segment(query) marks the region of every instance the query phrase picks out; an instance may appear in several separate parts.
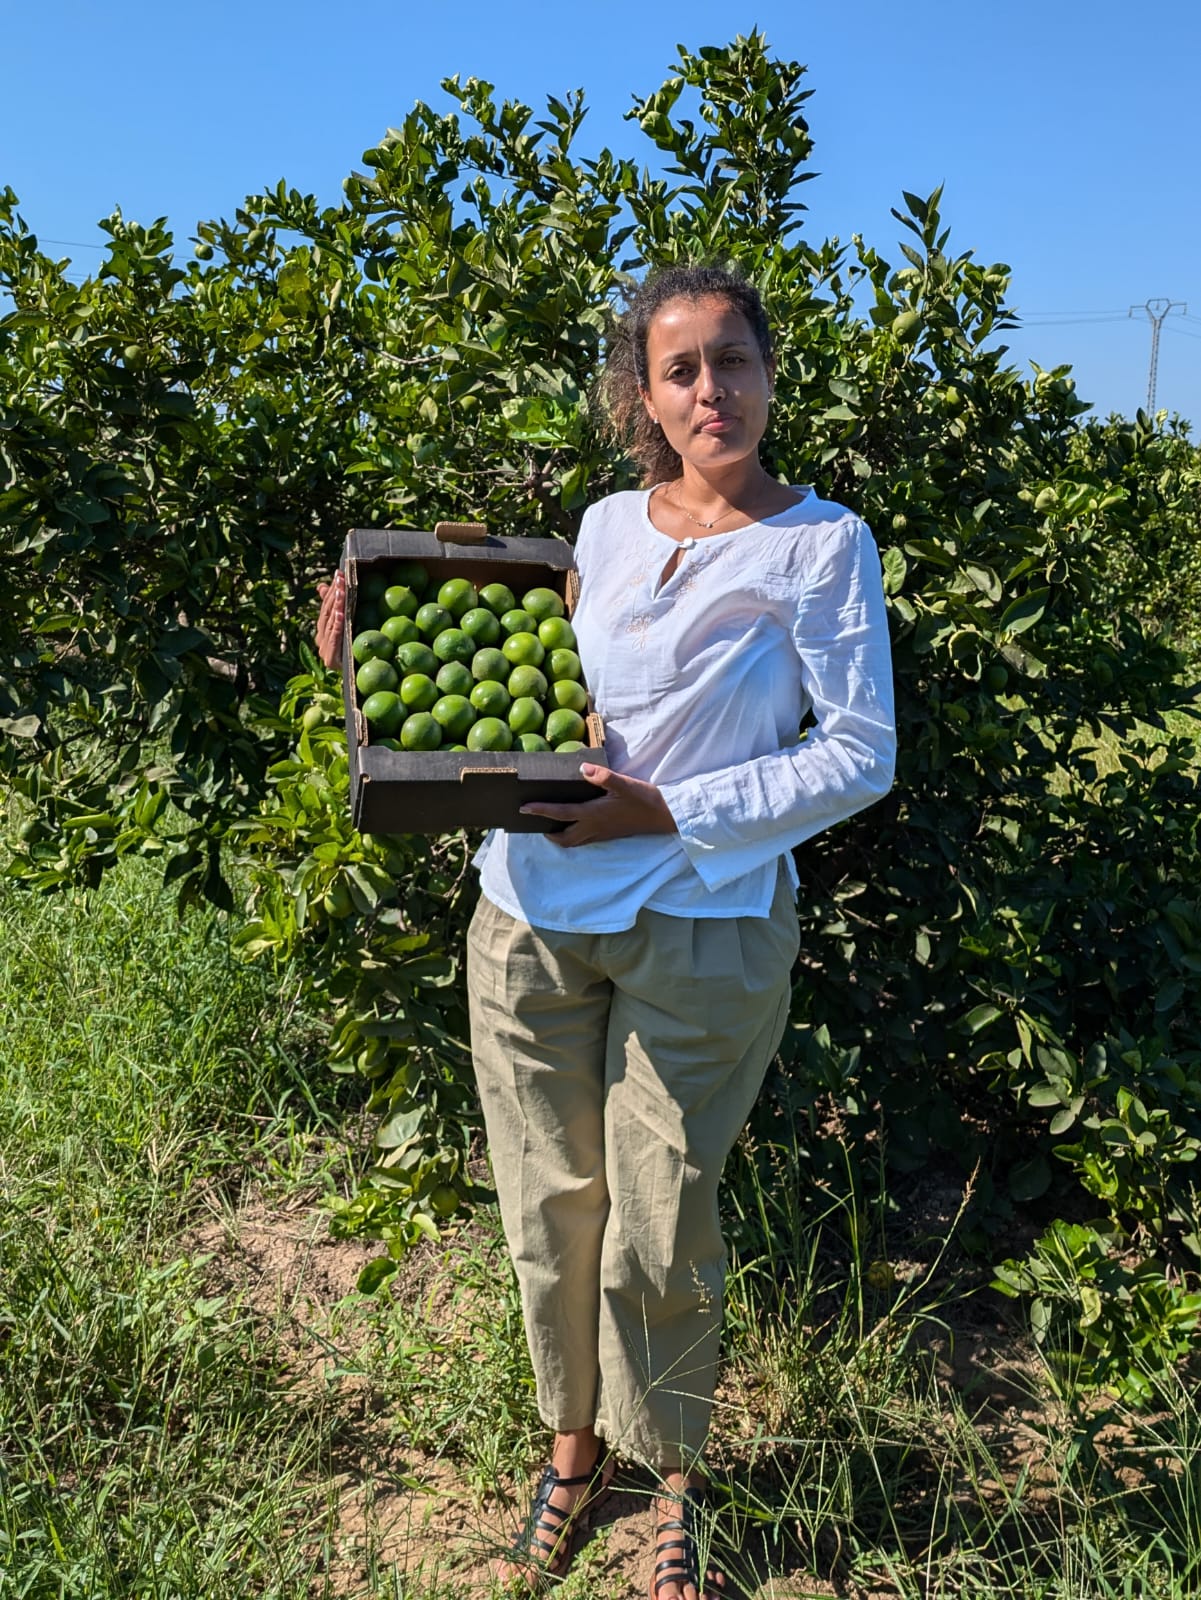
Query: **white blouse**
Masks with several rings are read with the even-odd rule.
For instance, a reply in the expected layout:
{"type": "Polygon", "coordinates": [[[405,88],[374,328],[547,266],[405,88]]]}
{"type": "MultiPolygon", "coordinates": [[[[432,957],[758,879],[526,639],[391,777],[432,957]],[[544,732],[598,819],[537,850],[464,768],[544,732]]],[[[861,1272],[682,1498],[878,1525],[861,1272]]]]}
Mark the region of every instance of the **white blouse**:
{"type": "Polygon", "coordinates": [[[810,488],[795,507],[741,529],[678,542],[654,527],[648,512],[650,490],[618,493],[587,509],[575,549],[582,590],[573,621],[590,690],[605,725],[607,757],[613,770],[658,784],[678,826],[677,835],[643,835],[564,849],[539,834],[490,833],[477,856],[483,893],[508,914],[544,928],[592,934],[629,929],[642,907],[680,916],[767,916],[782,856],[796,885],[789,849],[874,802],[892,785],[895,750],[891,662],[879,557],[867,525],[842,505],[821,500],[810,488]],[[678,548],[678,566],[665,582],[661,576],[678,548]],[[816,723],[801,736],[798,725],[811,710],[816,723]]]}

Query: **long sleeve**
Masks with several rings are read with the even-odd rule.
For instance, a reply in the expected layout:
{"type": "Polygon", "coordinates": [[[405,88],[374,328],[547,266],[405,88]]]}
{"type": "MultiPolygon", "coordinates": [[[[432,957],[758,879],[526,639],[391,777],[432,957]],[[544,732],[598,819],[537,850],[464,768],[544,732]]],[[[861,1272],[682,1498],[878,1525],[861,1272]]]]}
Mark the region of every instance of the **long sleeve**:
{"type": "Polygon", "coordinates": [[[871,533],[859,519],[848,519],[822,547],[804,573],[792,634],[800,664],[801,684],[817,722],[797,745],[660,786],[689,859],[708,889],[721,887],[879,799],[891,786],[896,758],[890,649],[879,558],[871,533]]]}

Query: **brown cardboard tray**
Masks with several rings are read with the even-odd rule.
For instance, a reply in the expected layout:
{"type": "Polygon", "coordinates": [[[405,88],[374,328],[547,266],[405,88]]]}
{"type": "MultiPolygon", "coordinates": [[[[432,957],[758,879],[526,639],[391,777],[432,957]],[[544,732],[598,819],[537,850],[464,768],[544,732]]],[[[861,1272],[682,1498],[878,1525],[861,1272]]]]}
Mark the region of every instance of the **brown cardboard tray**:
{"type": "Polygon", "coordinates": [[[439,524],[434,532],[386,529],[351,530],[345,542],[342,565],[347,585],[347,623],[343,643],[343,674],[350,770],[352,819],[359,831],[386,833],[444,833],[460,828],[499,828],[516,832],[546,832],[559,826],[545,818],[520,815],[520,806],[534,799],[574,803],[596,799],[601,792],[578,774],[585,759],[606,765],[602,721],[591,708],[586,716],[588,753],[395,751],[369,743],[367,726],[359,711],[351,646],[358,587],[364,571],[405,559],[420,559],[440,581],[463,575],[479,588],[490,582],[504,582],[518,594],[536,585],[552,588],[563,598],[569,617],[579,594],[572,547],[561,540],[495,536],[475,524],[439,524]]]}

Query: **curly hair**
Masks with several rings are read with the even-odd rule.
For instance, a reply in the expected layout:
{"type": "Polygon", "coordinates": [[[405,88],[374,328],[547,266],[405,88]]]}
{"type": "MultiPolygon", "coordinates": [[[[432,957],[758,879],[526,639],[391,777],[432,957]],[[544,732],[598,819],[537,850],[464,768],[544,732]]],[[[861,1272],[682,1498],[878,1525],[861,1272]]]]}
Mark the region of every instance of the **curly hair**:
{"type": "Polygon", "coordinates": [[[644,486],[672,480],[682,475],[681,458],[646,411],[641,394],[649,387],[647,341],[650,325],[657,312],[670,300],[717,298],[744,315],[766,364],[774,362],[773,339],[760,295],[754,286],[727,266],[715,264],[661,268],[650,273],[627,298],[625,310],[616,322],[598,386],[600,401],[612,436],[640,467],[644,486]]]}

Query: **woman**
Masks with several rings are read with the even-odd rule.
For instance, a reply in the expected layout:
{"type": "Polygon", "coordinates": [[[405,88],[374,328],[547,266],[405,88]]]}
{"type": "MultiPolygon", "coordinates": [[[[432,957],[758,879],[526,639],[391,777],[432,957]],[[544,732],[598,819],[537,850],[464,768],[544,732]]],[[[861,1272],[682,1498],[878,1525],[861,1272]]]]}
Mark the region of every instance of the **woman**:
{"type": "MultiPolygon", "coordinates": [[[[655,273],[639,288],[619,326],[601,386],[611,420],[644,471],[645,489],[613,495],[586,511],[576,546],[582,593],[573,620],[612,766],[581,769],[603,793],[585,805],[530,803],[524,810],[562,825],[552,834],[490,834],[479,854],[482,896],[470,929],[468,972],[473,1048],[504,1226],[518,1275],[541,1415],[554,1434],[551,1456],[502,1577],[533,1586],[541,1573],[563,1574],[583,1508],[609,1482],[612,1453],[636,1457],[658,1475],[651,1600],[702,1600],[719,1592],[722,1574],[699,1560],[700,1463],[712,1404],[725,1260],[716,1204],[721,1167],[749,1112],[785,1026],[798,941],[792,847],[881,797],[892,781],[894,739],[888,639],[878,555],[864,523],[843,507],[772,479],[758,460],[776,373],[770,333],[755,289],[725,270],[703,266],[655,273]],[[816,724],[798,743],[798,722],[811,710],[816,724]]],[[[325,595],[327,643],[338,597],[325,595]]]]}

